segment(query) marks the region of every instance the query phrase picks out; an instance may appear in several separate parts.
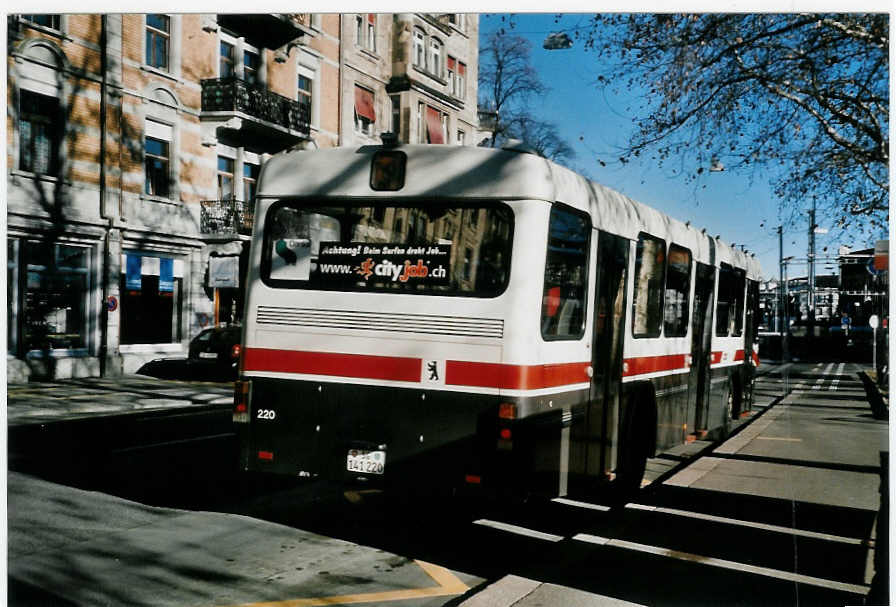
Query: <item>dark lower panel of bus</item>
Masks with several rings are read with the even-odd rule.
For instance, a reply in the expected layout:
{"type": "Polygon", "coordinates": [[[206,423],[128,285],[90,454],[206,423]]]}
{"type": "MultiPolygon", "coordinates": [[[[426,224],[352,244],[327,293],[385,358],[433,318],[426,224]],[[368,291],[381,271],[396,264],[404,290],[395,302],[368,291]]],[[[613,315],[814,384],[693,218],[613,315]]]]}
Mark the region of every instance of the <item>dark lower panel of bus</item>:
{"type": "Polygon", "coordinates": [[[250,422],[240,430],[243,468],[250,471],[377,485],[433,484],[441,487],[468,486],[473,490],[498,488],[516,493],[558,494],[563,430],[583,417],[584,403],[573,404],[586,398],[587,390],[555,399],[566,404],[552,411],[519,420],[499,418],[499,405],[513,399],[491,395],[335,383],[256,378],[251,378],[250,422]]]}

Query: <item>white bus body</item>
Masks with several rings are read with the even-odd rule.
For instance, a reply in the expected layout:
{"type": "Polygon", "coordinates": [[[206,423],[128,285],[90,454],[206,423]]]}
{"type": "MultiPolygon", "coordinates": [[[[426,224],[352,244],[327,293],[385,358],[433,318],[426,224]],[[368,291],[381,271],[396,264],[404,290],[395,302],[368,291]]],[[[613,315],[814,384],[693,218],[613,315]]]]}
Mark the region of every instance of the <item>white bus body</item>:
{"type": "Polygon", "coordinates": [[[727,433],[728,420],[750,407],[755,332],[754,309],[746,305],[749,289],[760,277],[755,259],[691,227],[531,153],[438,145],[401,145],[284,152],[267,161],[260,176],[248,276],[241,367],[234,413],[241,440],[242,468],[294,476],[405,481],[427,475],[453,483],[556,495],[590,492],[614,477],[630,489],[640,483],[646,456],[694,437],[727,433]],[[721,312],[725,326],[715,326],[721,312]]]}

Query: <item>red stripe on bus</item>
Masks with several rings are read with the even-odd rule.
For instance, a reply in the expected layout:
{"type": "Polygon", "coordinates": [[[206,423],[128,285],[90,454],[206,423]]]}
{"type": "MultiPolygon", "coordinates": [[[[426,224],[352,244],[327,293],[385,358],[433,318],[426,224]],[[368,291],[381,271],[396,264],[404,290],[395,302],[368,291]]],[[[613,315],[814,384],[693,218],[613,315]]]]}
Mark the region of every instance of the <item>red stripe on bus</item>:
{"type": "Polygon", "coordinates": [[[713,351],[711,357],[711,364],[717,364],[721,362],[722,360],[723,353],[720,351],[713,351]]]}
{"type": "Polygon", "coordinates": [[[244,367],[245,371],[278,372],[350,377],[370,379],[417,382],[421,380],[422,359],[417,358],[297,351],[260,348],[248,348],[243,352],[244,367]]]}
{"type": "Polygon", "coordinates": [[[737,350],[734,355],[734,361],[743,361],[744,359],[745,354],[744,350],[737,350]]]}
{"type": "Polygon", "coordinates": [[[650,356],[624,359],[624,367],[623,376],[631,376],[658,372],[685,369],[688,367],[686,354],[674,354],[668,355],[650,356]]]}
{"type": "Polygon", "coordinates": [[[590,382],[587,370],[590,364],[586,362],[538,365],[519,365],[492,363],[456,361],[446,361],[445,380],[446,385],[458,385],[507,389],[532,390],[581,383],[590,382]]]}

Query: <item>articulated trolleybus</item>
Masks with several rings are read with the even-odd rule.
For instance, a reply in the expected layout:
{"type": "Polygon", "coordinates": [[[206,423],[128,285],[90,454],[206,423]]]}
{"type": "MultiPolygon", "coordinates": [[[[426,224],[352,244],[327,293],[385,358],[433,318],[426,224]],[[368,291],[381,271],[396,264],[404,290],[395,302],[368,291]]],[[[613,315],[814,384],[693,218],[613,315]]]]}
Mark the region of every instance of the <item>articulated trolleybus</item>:
{"type": "Polygon", "coordinates": [[[362,479],[387,486],[437,479],[445,486],[529,495],[589,495],[608,482],[630,491],[641,485],[647,458],[666,448],[696,438],[725,436],[732,421],[752,406],[759,269],[756,259],[702,232],[525,150],[428,145],[388,145],[280,153],[265,163],[259,182],[249,267],[240,376],[233,408],[244,470],[349,482],[362,479]]]}

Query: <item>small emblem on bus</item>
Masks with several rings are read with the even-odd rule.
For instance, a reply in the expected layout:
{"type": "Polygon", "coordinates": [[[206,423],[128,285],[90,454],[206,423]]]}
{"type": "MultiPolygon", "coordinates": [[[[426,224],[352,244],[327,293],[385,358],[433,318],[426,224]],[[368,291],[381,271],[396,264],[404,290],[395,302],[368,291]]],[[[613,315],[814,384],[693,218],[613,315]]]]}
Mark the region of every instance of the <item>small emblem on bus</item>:
{"type": "Polygon", "coordinates": [[[422,380],[427,383],[444,384],[444,361],[436,360],[423,360],[422,376],[422,380]]]}

